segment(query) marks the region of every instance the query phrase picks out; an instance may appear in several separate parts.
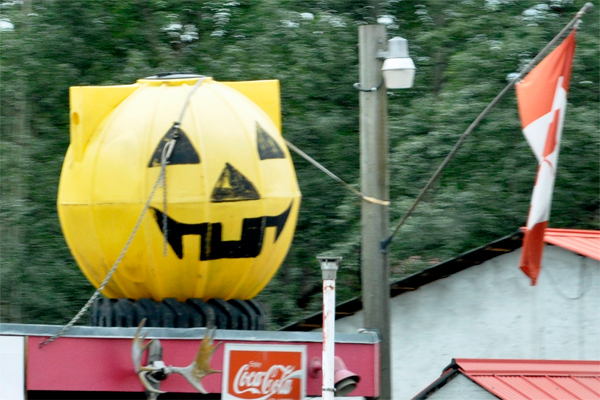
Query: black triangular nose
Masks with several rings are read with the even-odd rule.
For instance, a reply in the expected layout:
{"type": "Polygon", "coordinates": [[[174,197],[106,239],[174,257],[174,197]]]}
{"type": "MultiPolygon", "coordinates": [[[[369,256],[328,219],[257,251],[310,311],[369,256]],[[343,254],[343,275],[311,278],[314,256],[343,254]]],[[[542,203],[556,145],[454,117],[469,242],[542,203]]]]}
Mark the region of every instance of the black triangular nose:
{"type": "Polygon", "coordinates": [[[175,145],[174,150],[169,159],[169,165],[186,164],[200,164],[200,159],[198,153],[193,146],[184,131],[182,130],[175,123],[163,137],[157,146],[149,162],[148,167],[157,167],[161,165],[162,152],[164,147],[174,136],[178,137],[175,145]]]}
{"type": "Polygon", "coordinates": [[[236,169],[227,162],[213,190],[211,197],[211,202],[228,202],[252,200],[257,200],[261,198],[253,184],[236,169]]]}

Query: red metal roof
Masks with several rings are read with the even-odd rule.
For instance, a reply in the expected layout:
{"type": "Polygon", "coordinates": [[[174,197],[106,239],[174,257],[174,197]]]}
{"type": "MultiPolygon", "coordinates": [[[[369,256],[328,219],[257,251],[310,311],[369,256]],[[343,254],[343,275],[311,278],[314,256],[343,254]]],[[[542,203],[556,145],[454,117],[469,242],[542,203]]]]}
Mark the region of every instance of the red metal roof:
{"type": "Polygon", "coordinates": [[[596,230],[584,230],[562,229],[555,229],[547,228],[545,232],[544,239],[546,243],[561,247],[587,257],[600,261],[600,231],[596,230]]]}
{"type": "Polygon", "coordinates": [[[484,388],[504,400],[523,400],[527,399],[538,400],[554,399],[567,400],[600,400],[600,361],[507,360],[473,359],[454,359],[455,364],[459,366],[459,371],[484,388]]]}

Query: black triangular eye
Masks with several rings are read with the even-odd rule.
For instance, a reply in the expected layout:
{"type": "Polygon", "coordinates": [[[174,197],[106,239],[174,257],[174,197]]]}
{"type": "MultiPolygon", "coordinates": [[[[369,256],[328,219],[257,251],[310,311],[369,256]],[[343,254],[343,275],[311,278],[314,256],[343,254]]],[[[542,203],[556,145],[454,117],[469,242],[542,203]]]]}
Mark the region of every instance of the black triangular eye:
{"type": "Polygon", "coordinates": [[[260,196],[252,183],[230,164],[227,162],[213,190],[211,197],[211,202],[228,202],[252,200],[256,200],[260,199],[260,196]]]}
{"type": "Polygon", "coordinates": [[[265,130],[257,123],[256,125],[257,139],[257,144],[258,148],[259,156],[261,160],[270,159],[278,159],[285,158],[285,155],[281,148],[273,138],[267,134],[265,130]]]}
{"type": "Polygon", "coordinates": [[[169,165],[186,164],[199,164],[200,160],[199,156],[186,134],[178,126],[174,125],[164,136],[159,143],[149,162],[148,167],[157,167],[161,165],[162,152],[165,145],[172,139],[174,135],[178,135],[174,150],[169,160],[169,165]]]}

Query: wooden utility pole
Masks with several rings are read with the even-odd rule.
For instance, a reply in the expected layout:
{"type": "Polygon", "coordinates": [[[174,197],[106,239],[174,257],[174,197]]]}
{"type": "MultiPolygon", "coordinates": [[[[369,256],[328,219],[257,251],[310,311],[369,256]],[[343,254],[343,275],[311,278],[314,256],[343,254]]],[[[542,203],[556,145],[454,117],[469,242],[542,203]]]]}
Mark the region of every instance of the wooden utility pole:
{"type": "MultiPolygon", "coordinates": [[[[361,191],[367,196],[382,200],[389,200],[389,183],[387,166],[388,152],[387,127],[387,92],[381,72],[382,60],[377,58],[377,51],[386,51],[386,28],[381,25],[364,25],[359,27],[359,47],[360,87],[364,90],[380,87],[377,91],[360,91],[360,113],[361,191]]],[[[381,376],[380,399],[391,399],[390,334],[389,279],[389,268],[387,254],[381,251],[381,242],[388,237],[388,224],[389,218],[387,206],[362,201],[362,297],[364,316],[364,327],[368,329],[377,329],[381,336],[381,376]]]]}

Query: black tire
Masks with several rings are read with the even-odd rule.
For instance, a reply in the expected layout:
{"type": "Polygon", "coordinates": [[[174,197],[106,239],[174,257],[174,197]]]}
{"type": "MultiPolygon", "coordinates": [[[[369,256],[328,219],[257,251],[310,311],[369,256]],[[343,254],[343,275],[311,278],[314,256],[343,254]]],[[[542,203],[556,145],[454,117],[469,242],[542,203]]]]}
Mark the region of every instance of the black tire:
{"type": "Polygon", "coordinates": [[[258,319],[253,319],[248,316],[252,315],[256,310],[248,304],[247,305],[247,301],[242,301],[237,299],[233,299],[228,302],[233,306],[237,308],[241,312],[241,316],[245,318],[248,324],[246,330],[258,330],[259,323],[258,319]]]}
{"type": "Polygon", "coordinates": [[[239,309],[227,302],[221,299],[211,299],[207,303],[212,306],[225,329],[242,330],[249,330],[248,317],[242,314],[242,313],[239,309]]]}
{"type": "Polygon", "coordinates": [[[212,299],[205,302],[200,299],[189,299],[183,303],[171,298],[159,302],[146,298],[138,300],[122,299],[111,299],[100,297],[92,305],[90,312],[89,325],[107,327],[136,327],[146,317],[145,326],[150,327],[182,328],[205,327],[215,327],[219,329],[250,330],[266,330],[265,310],[258,300],[244,300],[234,299],[227,301],[220,299],[212,299]]]}
{"type": "Polygon", "coordinates": [[[128,299],[118,299],[113,306],[114,324],[118,327],[126,327],[130,326],[134,324],[136,319],[135,316],[132,302],[128,299]]]}
{"type": "Polygon", "coordinates": [[[217,326],[216,320],[216,316],[214,310],[208,305],[200,299],[188,299],[186,303],[194,308],[196,314],[202,317],[203,321],[202,326],[207,326],[212,327],[217,326]]]}
{"type": "Polygon", "coordinates": [[[143,298],[136,302],[137,308],[137,319],[138,325],[143,318],[147,318],[146,326],[153,327],[161,327],[162,325],[161,317],[158,311],[156,303],[151,299],[143,298]]]}

